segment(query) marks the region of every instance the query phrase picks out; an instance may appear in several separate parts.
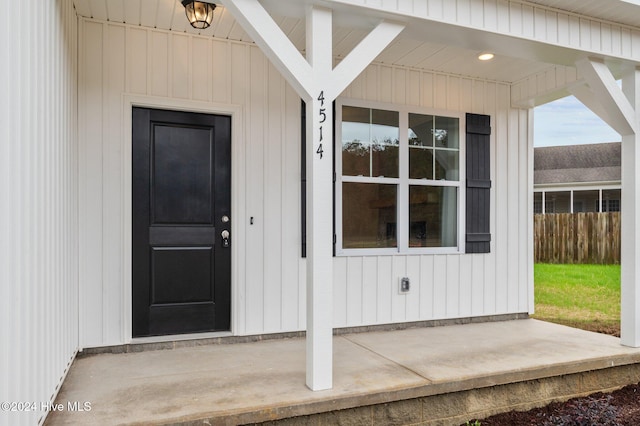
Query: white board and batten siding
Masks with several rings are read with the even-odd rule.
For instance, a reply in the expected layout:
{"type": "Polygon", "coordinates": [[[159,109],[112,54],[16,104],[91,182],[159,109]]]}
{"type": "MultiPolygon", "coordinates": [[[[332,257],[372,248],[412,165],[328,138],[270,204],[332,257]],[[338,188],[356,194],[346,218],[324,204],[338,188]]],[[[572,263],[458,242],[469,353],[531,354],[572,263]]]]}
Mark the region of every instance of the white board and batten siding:
{"type": "MultiPolygon", "coordinates": [[[[356,5],[401,15],[457,25],[462,28],[466,28],[502,34],[519,39],[576,49],[582,52],[590,52],[596,55],[636,61],[640,60],[640,31],[633,27],[604,20],[518,0],[332,0],[332,2],[356,5]]],[[[562,57],[554,59],[562,61],[562,57]]]]}
{"type": "MultiPolygon", "coordinates": [[[[148,103],[185,109],[214,105],[242,110],[239,126],[232,138],[233,208],[232,333],[242,335],[305,330],[305,261],[300,256],[300,99],[256,46],[246,43],[85,19],[80,23],[80,215],[81,347],[126,344],[130,308],[127,299],[131,262],[124,258],[127,223],[125,204],[132,194],[124,179],[127,134],[124,97],[142,96],[148,103]]],[[[492,118],[492,249],[490,254],[341,257],[334,258],[334,327],[339,327],[525,312],[529,310],[528,244],[527,239],[528,158],[531,142],[529,111],[510,108],[510,87],[504,84],[409,69],[373,64],[343,93],[344,97],[452,111],[490,114],[492,118]],[[409,295],[397,295],[397,283],[400,276],[411,276],[413,288],[409,295]]]]}
{"type": "Polygon", "coordinates": [[[531,108],[563,97],[569,95],[569,87],[577,84],[584,83],[583,79],[579,76],[575,67],[563,66],[559,65],[542,72],[534,74],[516,83],[511,86],[511,96],[512,106],[526,108],[531,108]]]}
{"type": "Polygon", "coordinates": [[[43,423],[45,414],[42,405],[53,401],[78,348],[78,321],[77,298],[78,285],[77,238],[78,203],[77,184],[77,47],[77,19],[71,0],[49,1],[25,0],[3,4],[4,9],[0,16],[0,245],[0,387],[0,402],[19,403],[31,402],[30,410],[0,411],[0,425],[31,425],[43,423]]]}

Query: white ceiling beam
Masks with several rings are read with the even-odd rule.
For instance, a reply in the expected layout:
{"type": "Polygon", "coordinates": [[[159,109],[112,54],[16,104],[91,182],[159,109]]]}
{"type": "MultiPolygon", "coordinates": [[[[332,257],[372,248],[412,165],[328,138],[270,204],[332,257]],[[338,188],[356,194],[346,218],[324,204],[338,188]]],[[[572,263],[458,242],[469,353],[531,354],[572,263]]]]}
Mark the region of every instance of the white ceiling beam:
{"type": "Polygon", "coordinates": [[[609,117],[608,123],[614,130],[622,135],[627,135],[637,133],[637,124],[635,111],[610,71],[602,60],[591,58],[584,58],[576,62],[576,66],[579,72],[584,78],[597,100],[600,104],[602,109],[606,110],[609,117]]]}
{"type": "Polygon", "coordinates": [[[578,99],[581,103],[595,114],[606,123],[613,128],[615,124],[607,110],[603,107],[599,100],[592,90],[585,84],[581,84],[570,86],[568,89],[570,93],[578,99]]]}
{"type": "Polygon", "coordinates": [[[336,97],[350,85],[378,55],[404,30],[405,25],[398,23],[387,21],[382,21],[336,66],[331,75],[332,81],[330,85],[337,91],[336,97]]]}
{"type": "Polygon", "coordinates": [[[322,25],[319,21],[315,24],[312,18],[307,20],[307,56],[306,60],[259,2],[255,0],[223,0],[225,6],[303,99],[309,103],[320,86],[324,91],[325,97],[331,101],[337,97],[405,28],[404,24],[387,21],[382,21],[333,69],[326,66],[326,58],[320,59],[318,55],[325,55],[329,58],[333,57],[331,38],[333,28],[323,28],[324,36],[316,39],[312,37],[314,25],[322,25]]]}
{"type": "Polygon", "coordinates": [[[223,4],[232,14],[242,27],[267,56],[278,70],[306,102],[310,102],[313,95],[311,88],[313,87],[312,69],[310,65],[260,3],[256,0],[224,0],[223,4]]]}

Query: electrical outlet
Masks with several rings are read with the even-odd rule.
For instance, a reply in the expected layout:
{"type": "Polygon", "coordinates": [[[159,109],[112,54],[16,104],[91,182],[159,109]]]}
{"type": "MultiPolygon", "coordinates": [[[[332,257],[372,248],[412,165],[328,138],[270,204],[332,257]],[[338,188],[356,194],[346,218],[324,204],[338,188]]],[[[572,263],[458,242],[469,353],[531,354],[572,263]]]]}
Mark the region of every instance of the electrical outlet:
{"type": "Polygon", "coordinates": [[[401,277],[399,281],[399,294],[405,294],[410,292],[410,279],[407,277],[401,277]]]}

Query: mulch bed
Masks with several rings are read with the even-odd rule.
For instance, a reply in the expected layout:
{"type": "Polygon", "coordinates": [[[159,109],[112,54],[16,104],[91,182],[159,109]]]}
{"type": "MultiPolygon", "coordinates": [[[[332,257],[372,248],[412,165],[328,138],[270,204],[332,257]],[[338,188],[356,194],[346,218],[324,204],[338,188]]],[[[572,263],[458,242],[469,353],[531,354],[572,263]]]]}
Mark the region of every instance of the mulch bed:
{"type": "Polygon", "coordinates": [[[596,393],[586,397],[576,398],[563,402],[556,402],[543,407],[524,412],[518,412],[514,411],[493,416],[479,421],[482,426],[512,426],[527,425],[546,426],[551,425],[584,426],[598,425],[607,426],[640,426],[640,384],[630,385],[608,394],[596,393]]]}
{"type": "MultiPolygon", "coordinates": [[[[479,420],[481,426],[526,426],[530,425],[543,426],[557,425],[568,426],[640,426],[640,382],[607,394],[601,393],[595,393],[586,397],[575,398],[564,402],[556,402],[543,407],[523,412],[512,411],[479,420]]],[[[592,331],[609,334],[619,337],[619,325],[599,324],[595,321],[587,324],[563,324],[592,331]]],[[[468,423],[474,425],[473,421],[468,423]]]]}

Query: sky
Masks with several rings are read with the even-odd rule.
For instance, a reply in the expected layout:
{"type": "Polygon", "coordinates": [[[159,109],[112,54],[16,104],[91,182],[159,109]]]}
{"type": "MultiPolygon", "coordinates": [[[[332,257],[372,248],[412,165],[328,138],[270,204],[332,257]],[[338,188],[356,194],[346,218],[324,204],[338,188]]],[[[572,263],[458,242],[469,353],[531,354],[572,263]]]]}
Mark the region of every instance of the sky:
{"type": "Polygon", "coordinates": [[[572,96],[570,96],[535,108],[534,113],[534,146],[552,146],[621,141],[621,136],[572,96]]]}

